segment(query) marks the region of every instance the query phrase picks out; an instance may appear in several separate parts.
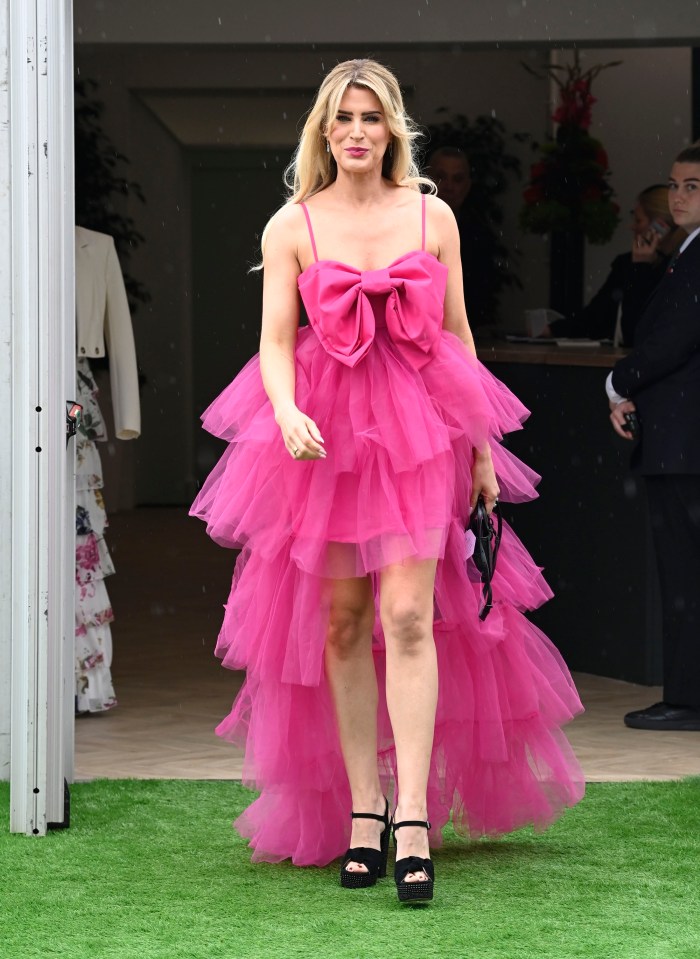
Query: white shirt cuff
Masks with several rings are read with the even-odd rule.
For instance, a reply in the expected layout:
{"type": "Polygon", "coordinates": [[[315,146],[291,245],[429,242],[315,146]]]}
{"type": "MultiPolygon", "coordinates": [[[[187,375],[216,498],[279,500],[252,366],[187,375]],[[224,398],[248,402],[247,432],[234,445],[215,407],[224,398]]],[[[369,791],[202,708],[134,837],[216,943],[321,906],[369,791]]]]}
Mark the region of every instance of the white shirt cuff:
{"type": "Polygon", "coordinates": [[[605,384],[606,393],[610,401],[616,404],[619,404],[625,402],[627,398],[619,395],[614,389],[612,383],[612,372],[608,374],[605,384]]]}

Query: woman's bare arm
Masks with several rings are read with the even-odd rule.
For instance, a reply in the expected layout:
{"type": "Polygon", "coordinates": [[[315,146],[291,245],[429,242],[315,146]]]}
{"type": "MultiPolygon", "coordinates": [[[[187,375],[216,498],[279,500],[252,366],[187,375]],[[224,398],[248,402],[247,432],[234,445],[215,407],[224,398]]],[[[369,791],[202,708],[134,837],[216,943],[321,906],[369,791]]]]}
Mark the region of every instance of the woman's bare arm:
{"type": "Polygon", "coordinates": [[[313,421],[297,408],[295,400],[295,377],[294,356],[299,320],[299,297],[297,283],[300,267],[297,255],[298,217],[302,212],[292,207],[284,207],[274,218],[267,235],[263,260],[264,266],[263,308],[260,348],[260,365],[263,384],[271,403],[287,449],[297,459],[319,458],[325,456],[319,431],[313,421]]]}
{"type": "MultiPolygon", "coordinates": [[[[443,327],[461,339],[467,349],[476,357],[474,341],[468,321],[464,299],[458,227],[452,211],[437,198],[430,197],[429,216],[432,220],[439,247],[439,260],[448,267],[448,278],[445,298],[443,327]]],[[[488,512],[492,510],[499,494],[499,488],[494,469],[489,444],[485,443],[483,447],[473,450],[471,509],[475,507],[479,495],[483,495],[488,512]]]]}
{"type": "Polygon", "coordinates": [[[472,333],[469,325],[464,298],[459,233],[454,215],[448,206],[436,197],[425,197],[428,205],[428,220],[439,247],[438,259],[448,268],[448,276],[444,307],[443,327],[459,337],[472,354],[476,354],[472,333]]]}
{"type": "Polygon", "coordinates": [[[276,415],[279,408],[294,403],[295,378],[294,373],[294,352],[299,321],[299,305],[297,280],[300,270],[296,255],[294,232],[289,212],[286,208],[279,212],[269,227],[263,256],[264,272],[262,325],[260,345],[260,361],[263,383],[276,415]]]}

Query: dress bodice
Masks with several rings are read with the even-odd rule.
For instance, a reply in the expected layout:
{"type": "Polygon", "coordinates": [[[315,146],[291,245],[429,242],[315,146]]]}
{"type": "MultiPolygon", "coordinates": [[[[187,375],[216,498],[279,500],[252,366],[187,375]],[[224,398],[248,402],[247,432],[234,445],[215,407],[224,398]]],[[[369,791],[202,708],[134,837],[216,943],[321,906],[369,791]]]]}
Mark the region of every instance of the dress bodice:
{"type": "Polygon", "coordinates": [[[419,369],[429,361],[437,346],[442,326],[447,269],[434,255],[424,250],[415,250],[401,256],[384,269],[362,271],[345,263],[329,260],[316,260],[298,278],[299,289],[311,325],[327,352],[341,362],[352,367],[361,361],[373,344],[377,329],[385,326],[394,345],[414,368],[419,369]]]}

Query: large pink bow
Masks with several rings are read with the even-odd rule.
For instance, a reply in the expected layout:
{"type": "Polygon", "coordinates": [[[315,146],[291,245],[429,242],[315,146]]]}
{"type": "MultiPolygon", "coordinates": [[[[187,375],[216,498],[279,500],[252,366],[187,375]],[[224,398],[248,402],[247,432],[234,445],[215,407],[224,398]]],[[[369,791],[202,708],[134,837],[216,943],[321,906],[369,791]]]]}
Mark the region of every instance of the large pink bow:
{"type": "Polygon", "coordinates": [[[344,364],[353,367],[365,356],[374,341],[376,329],[375,314],[370,297],[386,296],[384,311],[388,333],[401,354],[416,369],[423,367],[435,352],[442,325],[447,268],[431,255],[421,251],[400,258],[385,269],[365,271],[334,261],[319,261],[299,276],[299,288],[311,325],[328,353],[344,364]]]}

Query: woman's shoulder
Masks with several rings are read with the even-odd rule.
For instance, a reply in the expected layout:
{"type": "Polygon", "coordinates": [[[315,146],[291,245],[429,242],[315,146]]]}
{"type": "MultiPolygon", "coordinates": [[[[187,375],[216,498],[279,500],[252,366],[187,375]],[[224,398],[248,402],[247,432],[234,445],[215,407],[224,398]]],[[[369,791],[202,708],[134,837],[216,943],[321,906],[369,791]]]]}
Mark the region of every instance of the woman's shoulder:
{"type": "Polygon", "coordinates": [[[269,226],[279,230],[284,230],[285,228],[294,227],[303,220],[303,212],[301,203],[293,201],[289,201],[277,210],[272,216],[269,221],[269,226]]]}
{"type": "Polygon", "coordinates": [[[429,193],[425,195],[426,213],[439,222],[443,222],[447,224],[452,224],[456,223],[455,215],[447,203],[438,197],[437,194],[429,193]]]}
{"type": "Polygon", "coordinates": [[[450,209],[444,201],[440,199],[436,192],[425,192],[421,191],[426,207],[433,210],[450,209]]]}
{"type": "Polygon", "coordinates": [[[425,203],[426,218],[431,225],[438,228],[445,227],[449,229],[454,228],[456,223],[454,214],[449,206],[434,193],[423,193],[414,187],[406,185],[394,185],[395,206],[407,208],[419,208],[421,203],[425,203]]]}
{"type": "Polygon", "coordinates": [[[611,271],[625,269],[629,267],[633,264],[632,253],[628,251],[619,254],[614,257],[611,263],[611,271]]]}
{"type": "Polygon", "coordinates": [[[294,240],[304,220],[304,215],[300,204],[296,202],[289,202],[276,211],[268,222],[266,230],[269,237],[274,239],[278,242],[290,241],[294,240]]]}
{"type": "Polygon", "coordinates": [[[459,249],[459,229],[455,215],[450,207],[436,195],[428,193],[425,197],[427,227],[435,238],[440,249],[446,249],[451,245],[456,243],[459,249]]]}
{"type": "Polygon", "coordinates": [[[273,262],[278,264],[285,261],[299,264],[299,250],[302,243],[302,232],[305,228],[304,221],[304,214],[298,203],[289,202],[274,213],[268,222],[263,233],[262,243],[263,251],[263,262],[266,266],[273,262]]]}

